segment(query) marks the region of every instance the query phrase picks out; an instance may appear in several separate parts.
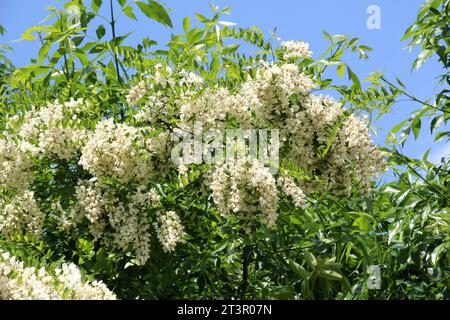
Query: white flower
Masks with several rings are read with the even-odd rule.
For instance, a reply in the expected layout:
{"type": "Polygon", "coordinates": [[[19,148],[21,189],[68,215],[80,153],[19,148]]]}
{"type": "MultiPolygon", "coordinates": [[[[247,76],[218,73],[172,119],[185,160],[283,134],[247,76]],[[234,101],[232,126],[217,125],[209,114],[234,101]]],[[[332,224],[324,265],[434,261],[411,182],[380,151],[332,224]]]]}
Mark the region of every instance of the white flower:
{"type": "Polygon", "coordinates": [[[84,141],[85,137],[85,129],[74,127],[62,124],[66,121],[70,123],[77,119],[78,115],[89,110],[90,106],[87,102],[82,99],[75,100],[72,98],[69,102],[61,103],[57,100],[38,110],[34,108],[27,112],[21,117],[13,117],[9,119],[8,127],[14,127],[16,123],[21,123],[16,135],[22,140],[22,150],[36,156],[43,156],[50,155],[62,159],[69,160],[75,156],[75,150],[80,148],[84,141]]]}
{"type": "Polygon", "coordinates": [[[114,123],[113,118],[99,122],[93,134],[81,151],[82,155],[78,163],[93,174],[99,178],[112,177],[122,182],[126,183],[135,180],[141,180],[147,178],[154,168],[144,147],[145,143],[142,135],[137,128],[129,126],[125,124],[118,124],[114,123]]]}
{"type": "Polygon", "coordinates": [[[131,88],[129,92],[126,96],[126,100],[129,105],[135,105],[147,92],[148,91],[146,82],[143,80],[136,85],[131,88]]]}
{"type": "Polygon", "coordinates": [[[8,253],[0,250],[0,300],[6,299],[11,300],[59,300],[64,299],[87,300],[112,300],[116,299],[115,294],[110,291],[103,282],[99,281],[88,282],[82,280],[80,270],[73,264],[64,264],[52,272],[47,271],[43,268],[37,269],[33,267],[26,267],[23,262],[19,261],[8,253]]]}
{"type": "Polygon", "coordinates": [[[17,195],[8,203],[1,199],[0,200],[0,234],[9,237],[13,237],[24,232],[39,236],[42,230],[42,226],[45,216],[43,212],[41,212],[34,197],[34,193],[28,190],[17,195]]]}
{"type": "Polygon", "coordinates": [[[278,215],[277,211],[278,207],[278,193],[275,179],[268,169],[257,160],[237,159],[239,160],[230,160],[217,166],[211,173],[209,182],[213,198],[220,211],[224,217],[228,217],[232,212],[240,215],[244,223],[251,219],[259,210],[261,213],[262,222],[266,224],[270,227],[274,226],[276,220],[278,215]]]}
{"type": "Polygon", "coordinates": [[[178,243],[183,242],[184,232],[184,228],[181,223],[181,221],[177,213],[173,211],[167,211],[157,216],[157,222],[153,223],[157,232],[157,236],[159,241],[163,247],[163,250],[167,252],[173,251],[178,243]]]}
{"type": "Polygon", "coordinates": [[[294,178],[288,177],[290,176],[287,176],[283,177],[279,177],[277,184],[282,187],[282,189],[286,195],[290,196],[293,200],[296,207],[301,208],[305,208],[306,206],[306,196],[301,188],[297,186],[297,185],[293,179],[294,178]]]}
{"type": "Polygon", "coordinates": [[[76,188],[76,194],[77,202],[76,206],[72,208],[74,219],[86,217],[90,223],[90,230],[93,236],[98,239],[103,238],[108,245],[125,250],[131,246],[136,253],[136,257],[139,264],[145,264],[149,257],[150,251],[150,238],[148,216],[148,207],[158,207],[160,198],[155,189],[148,190],[143,186],[139,186],[135,192],[131,192],[127,197],[129,201],[121,201],[110,187],[104,186],[97,182],[81,183],[76,188]],[[104,229],[109,229],[108,233],[104,229]]]}
{"type": "Polygon", "coordinates": [[[20,191],[27,189],[33,180],[32,170],[32,162],[29,153],[27,153],[26,148],[21,141],[18,146],[9,135],[5,138],[0,138],[0,190],[3,188],[11,188],[20,191]]]}
{"type": "Polygon", "coordinates": [[[291,41],[284,41],[280,44],[284,50],[283,58],[286,60],[293,58],[300,58],[311,57],[312,53],[309,47],[309,44],[305,42],[301,41],[295,41],[289,40],[291,41]]]}

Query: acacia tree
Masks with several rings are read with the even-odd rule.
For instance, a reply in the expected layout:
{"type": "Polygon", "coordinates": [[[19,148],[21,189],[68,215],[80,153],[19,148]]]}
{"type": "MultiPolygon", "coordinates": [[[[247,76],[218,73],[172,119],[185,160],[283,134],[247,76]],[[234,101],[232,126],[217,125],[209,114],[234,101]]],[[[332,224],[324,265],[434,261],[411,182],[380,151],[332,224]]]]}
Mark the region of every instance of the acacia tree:
{"type": "MultiPolygon", "coordinates": [[[[324,35],[332,44],[320,58],[314,61],[307,43],[289,40],[276,45],[273,38],[266,39],[257,28],[237,28],[221,18],[230,11],[212,6],[213,16],[195,15],[203,27],[191,27],[189,16],[183,20],[184,34],[174,35],[165,48],[148,38],[134,48],[123,44],[127,36],[121,36],[116,29],[117,16],[136,20],[135,9],[168,27],[173,26],[164,6],[155,1],[93,1],[88,5],[83,1],[66,2],[64,10],[50,8],[54,24],[29,28],[22,38],[42,42],[36,62],[14,71],[2,90],[0,156],[0,227],[2,247],[29,265],[45,266],[57,280],[62,261],[73,262],[86,273],[71,298],[113,297],[101,283],[96,294],[84,294],[93,278],[101,280],[120,298],[392,298],[412,297],[443,298],[447,293],[445,259],[448,208],[441,201],[448,198],[438,188],[449,188],[447,163],[439,167],[407,158],[394,150],[375,148],[368,132],[371,116],[386,113],[399,95],[410,95],[400,82],[398,87],[380,75],[372,76],[372,85],[365,87],[343,58],[347,52],[358,52],[365,59],[370,49],[351,37],[324,35]],[[178,137],[190,137],[196,130],[192,123],[200,123],[210,135],[202,138],[205,145],[238,128],[279,130],[279,170],[269,170],[272,163],[245,156],[208,163],[170,161],[178,137]],[[386,157],[391,165],[408,165],[408,172],[398,171],[400,180],[380,187],[372,179],[386,169],[386,157]],[[369,291],[366,284],[368,265],[382,265],[383,291],[369,291]],[[341,78],[347,72],[350,85],[335,85],[328,77],[333,67],[341,78]],[[256,47],[256,54],[243,54],[238,48],[243,42],[256,47]],[[336,90],[339,100],[318,95],[324,89],[336,90]],[[437,175],[422,176],[419,166],[437,175]],[[105,39],[108,28],[112,38],[105,39]],[[419,211],[423,220],[415,218],[419,211]]],[[[0,276],[11,284],[0,292],[2,298],[21,298],[14,290],[18,278],[30,273],[20,271],[11,274],[1,271],[0,276]]],[[[449,3],[434,2],[423,10],[432,11],[449,3]]],[[[41,285],[29,284],[30,298],[41,285]]],[[[418,120],[412,120],[409,128],[416,134],[418,120]]],[[[11,259],[5,254],[2,267],[11,259]]]]}

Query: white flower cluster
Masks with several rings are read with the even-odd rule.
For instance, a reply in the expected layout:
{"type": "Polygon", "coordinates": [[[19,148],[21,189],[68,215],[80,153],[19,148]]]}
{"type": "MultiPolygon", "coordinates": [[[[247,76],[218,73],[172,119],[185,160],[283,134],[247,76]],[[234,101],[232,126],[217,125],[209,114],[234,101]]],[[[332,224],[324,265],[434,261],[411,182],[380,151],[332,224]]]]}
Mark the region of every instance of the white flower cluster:
{"type": "Polygon", "coordinates": [[[284,193],[292,198],[294,203],[296,207],[301,208],[305,208],[306,206],[306,196],[301,188],[297,185],[292,177],[286,176],[282,176],[278,178],[277,183],[282,189],[284,193]]]}
{"type": "Polygon", "coordinates": [[[370,177],[376,176],[387,169],[383,153],[374,146],[368,130],[367,120],[358,118],[354,115],[350,115],[342,124],[342,130],[339,131],[328,162],[324,169],[324,176],[328,177],[328,182],[333,185],[342,186],[346,187],[345,193],[349,192],[352,181],[358,183],[361,191],[366,192],[370,190],[370,177]]]}
{"type": "Polygon", "coordinates": [[[204,87],[204,79],[192,72],[186,72],[184,69],[176,72],[169,67],[164,67],[160,64],[156,65],[152,76],[147,77],[136,85],[132,87],[126,97],[127,101],[130,106],[134,106],[141,101],[144,106],[141,106],[133,117],[139,123],[147,123],[156,124],[161,117],[167,118],[177,113],[183,103],[196,94],[204,87]],[[148,96],[142,100],[146,94],[148,96]]]}
{"type": "Polygon", "coordinates": [[[288,150],[287,151],[287,158],[311,176],[318,178],[310,181],[300,181],[299,185],[305,193],[319,191],[339,190],[345,194],[349,192],[352,182],[357,182],[363,192],[369,190],[371,177],[377,176],[387,168],[383,155],[374,145],[368,132],[368,123],[352,115],[347,115],[341,104],[328,97],[309,95],[302,100],[300,105],[293,105],[281,125],[280,136],[288,150]],[[327,149],[330,139],[332,144],[327,149]]]}
{"type": "Polygon", "coordinates": [[[37,269],[34,267],[26,267],[23,262],[18,260],[9,253],[0,250],[0,300],[106,300],[116,300],[115,294],[110,291],[102,281],[83,282],[80,271],[74,264],[63,264],[60,268],[56,268],[53,272],[49,272],[43,268],[37,269]]]}
{"type": "Polygon", "coordinates": [[[81,183],[76,189],[77,204],[73,209],[74,215],[78,214],[80,219],[85,217],[89,220],[91,232],[95,238],[104,238],[108,245],[125,250],[129,247],[133,247],[136,253],[137,259],[140,264],[145,264],[149,257],[150,247],[150,240],[149,225],[147,213],[149,208],[155,208],[160,206],[160,200],[159,195],[155,189],[146,190],[142,185],[134,192],[128,194],[124,200],[115,194],[112,188],[103,186],[97,182],[89,182],[87,183],[81,183]]]}
{"type": "MultiPolygon", "coordinates": [[[[254,96],[253,92],[256,92],[258,102],[252,109],[256,117],[255,124],[262,127],[268,127],[271,125],[278,125],[285,119],[286,115],[290,110],[291,106],[290,98],[294,95],[302,96],[307,96],[312,89],[317,86],[312,79],[299,70],[298,66],[294,64],[284,64],[280,66],[275,64],[264,64],[257,71],[256,79],[250,80],[245,84],[243,89],[248,88],[245,92],[249,92],[249,96],[254,96]]],[[[252,102],[256,99],[252,97],[252,102]]]]}
{"type": "Polygon", "coordinates": [[[225,122],[228,116],[235,116],[244,126],[248,121],[248,115],[250,114],[246,103],[241,100],[241,95],[232,95],[227,88],[211,89],[207,88],[198,98],[187,102],[181,106],[180,113],[180,117],[183,122],[194,120],[201,122],[205,127],[222,128],[226,126],[225,122]]]}
{"type": "Polygon", "coordinates": [[[71,299],[82,300],[116,300],[117,298],[115,294],[109,290],[105,284],[101,281],[94,280],[93,282],[83,282],[80,270],[78,268],[75,264],[69,263],[71,264],[64,263],[61,267],[55,269],[55,275],[58,282],[62,284],[65,288],[66,292],[70,292],[69,296],[71,299]]]}
{"type": "Polygon", "coordinates": [[[79,149],[85,138],[85,130],[68,126],[67,123],[76,123],[79,113],[84,112],[90,108],[89,104],[82,99],[76,100],[72,99],[69,101],[61,104],[57,99],[54,103],[50,103],[45,107],[38,109],[33,109],[27,112],[22,116],[15,116],[9,119],[9,126],[14,127],[18,124],[20,125],[17,136],[24,141],[27,151],[34,155],[49,155],[68,160],[74,157],[75,150],[79,149]]]}
{"type": "Polygon", "coordinates": [[[139,111],[134,115],[134,119],[139,123],[144,123],[146,122],[154,125],[157,121],[159,116],[163,115],[167,112],[166,107],[169,103],[169,99],[163,92],[159,91],[153,93],[149,97],[145,99],[145,106],[139,109],[139,111]]]}
{"type": "Polygon", "coordinates": [[[0,234],[7,237],[14,237],[18,234],[25,232],[36,236],[40,235],[45,215],[40,210],[34,197],[34,193],[28,190],[14,196],[9,203],[5,203],[5,200],[0,198],[0,234]]]}
{"type": "Polygon", "coordinates": [[[26,151],[27,147],[21,142],[17,145],[9,135],[4,138],[0,138],[0,190],[3,188],[10,188],[19,191],[27,189],[34,178],[31,171],[32,164],[30,156],[26,151]]]}
{"type": "Polygon", "coordinates": [[[281,44],[283,50],[284,50],[283,54],[283,58],[286,60],[293,58],[300,58],[311,57],[312,53],[311,51],[308,43],[301,41],[295,41],[292,40],[288,41],[283,41],[281,44]]]}
{"type": "MultiPolygon", "coordinates": [[[[256,76],[245,81],[234,93],[228,88],[207,88],[196,98],[184,103],[180,111],[180,118],[185,125],[193,120],[200,121],[207,127],[222,129],[226,127],[228,119],[235,118],[241,127],[264,128],[280,128],[281,147],[287,159],[297,167],[308,178],[297,182],[287,177],[280,180],[280,187],[286,195],[290,196],[297,207],[305,207],[307,193],[318,191],[338,191],[348,193],[353,182],[357,182],[363,192],[369,190],[371,177],[376,176],[385,170],[386,166],[382,155],[373,144],[368,133],[368,124],[345,111],[342,105],[331,98],[313,95],[311,91],[317,84],[303,73],[296,64],[288,63],[282,65],[263,63],[256,71],[256,76]]],[[[210,187],[219,210],[226,216],[229,211],[240,212],[244,219],[259,209],[252,204],[254,194],[246,194],[246,184],[255,187],[255,177],[252,185],[249,174],[253,176],[263,175],[266,180],[265,198],[261,198],[260,208],[269,225],[273,225],[276,216],[278,193],[273,176],[267,173],[267,177],[260,169],[245,164],[245,158],[242,162],[219,164],[215,169],[210,187]]],[[[305,43],[285,43],[286,51],[309,56],[309,48],[305,43]]]]}
{"type": "Polygon", "coordinates": [[[58,230],[65,231],[75,228],[80,221],[81,220],[79,214],[73,210],[68,209],[64,209],[59,199],[54,199],[50,206],[51,210],[49,217],[53,218],[57,225],[58,230]]]}
{"type": "Polygon", "coordinates": [[[240,215],[244,223],[250,221],[256,212],[260,212],[262,222],[269,227],[273,227],[278,215],[277,210],[279,198],[275,179],[268,169],[262,165],[258,160],[239,159],[237,160],[230,160],[221,164],[216,165],[210,176],[210,187],[212,191],[213,198],[223,216],[227,217],[232,213],[236,213],[240,215]]]}
{"type": "Polygon", "coordinates": [[[224,128],[227,116],[234,117],[239,123],[241,127],[262,126],[268,125],[268,122],[280,117],[285,109],[289,106],[289,98],[294,94],[307,94],[315,85],[311,79],[299,70],[298,66],[294,64],[286,64],[279,66],[275,64],[270,64],[264,63],[257,71],[255,79],[250,79],[243,83],[241,89],[233,94],[226,88],[211,89],[207,88],[199,97],[183,104],[180,110],[180,117],[182,121],[186,122],[194,119],[201,122],[210,127],[224,128]],[[256,118],[252,117],[253,112],[256,118]]]}
{"type": "Polygon", "coordinates": [[[129,105],[134,105],[146,94],[148,90],[146,82],[143,80],[136,85],[131,88],[129,92],[126,96],[126,100],[129,105]]]}
{"type": "Polygon", "coordinates": [[[183,242],[184,232],[184,228],[181,222],[180,218],[176,212],[172,211],[167,211],[157,216],[157,222],[154,223],[154,226],[157,232],[157,237],[162,246],[164,251],[169,252],[173,251],[178,243],[183,242]]]}
{"type": "MultiPolygon", "coordinates": [[[[281,126],[280,133],[280,137],[288,147],[288,159],[311,175],[315,172],[322,169],[324,162],[318,156],[318,145],[326,145],[334,126],[338,124],[339,117],[343,116],[345,110],[342,105],[327,97],[311,95],[302,100],[301,105],[295,105],[291,106],[281,126]]],[[[306,192],[315,191],[309,187],[306,192]]]]}
{"type": "Polygon", "coordinates": [[[145,142],[143,136],[137,128],[124,124],[114,123],[113,119],[107,119],[98,123],[95,131],[81,150],[82,154],[79,163],[87,170],[98,178],[112,177],[124,183],[132,181],[140,181],[148,177],[153,169],[152,163],[145,146],[145,142]]]}
{"type": "Polygon", "coordinates": [[[198,87],[203,86],[204,82],[203,78],[192,72],[187,72],[183,70],[180,73],[181,77],[179,81],[180,86],[184,85],[188,87],[198,87]]]}

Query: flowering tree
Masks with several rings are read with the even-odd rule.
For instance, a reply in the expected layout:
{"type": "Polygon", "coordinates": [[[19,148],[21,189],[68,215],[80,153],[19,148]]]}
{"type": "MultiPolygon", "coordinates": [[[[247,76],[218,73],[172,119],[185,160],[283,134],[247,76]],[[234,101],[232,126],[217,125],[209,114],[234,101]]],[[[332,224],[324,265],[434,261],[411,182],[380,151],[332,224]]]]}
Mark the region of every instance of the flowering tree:
{"type": "MultiPolygon", "coordinates": [[[[317,60],[312,59],[309,44],[299,41],[286,41],[276,45],[256,28],[243,29],[221,19],[230,9],[213,7],[213,18],[196,15],[204,28],[191,28],[189,16],[183,20],[184,34],[174,35],[165,48],[152,49],[158,44],[146,38],[135,49],[123,44],[125,37],[116,35],[117,8],[130,19],[136,19],[134,10],[141,10],[147,17],[171,28],[172,22],[164,7],[156,1],[136,1],[134,6],[122,1],[93,0],[89,7],[84,1],[67,1],[65,10],[51,8],[54,24],[29,28],[22,37],[27,40],[41,39],[42,45],[36,63],[12,71],[6,59],[3,63],[1,85],[0,186],[0,245],[18,258],[4,252],[0,261],[0,298],[116,298],[232,298],[363,298],[369,296],[365,273],[371,264],[382,264],[384,251],[380,234],[394,226],[387,239],[389,247],[405,218],[397,218],[387,224],[389,186],[378,189],[374,181],[393,161],[410,163],[392,150],[381,150],[374,145],[369,134],[371,116],[375,111],[386,112],[397,96],[407,93],[379,75],[372,78],[372,85],[364,89],[352,68],[341,60],[346,51],[357,51],[362,59],[370,49],[345,36],[326,36],[331,42],[330,49],[317,60]],[[335,66],[339,75],[348,72],[350,86],[337,86],[326,78],[327,69],[335,66]],[[112,38],[104,41],[106,26],[94,22],[103,10],[109,11],[112,38]],[[241,43],[252,44],[259,51],[253,55],[244,55],[238,50],[241,43]],[[338,101],[316,91],[334,89],[341,97],[338,101]],[[14,290],[19,276],[25,289],[14,290]],[[96,25],[96,40],[92,41],[92,25],[96,25]],[[94,277],[103,282],[88,282],[94,277]],[[82,278],[79,267],[87,274],[82,278]]],[[[401,190],[395,200],[401,207],[408,199],[401,190]]],[[[430,232],[441,232],[438,228],[430,227],[430,232]]]]}

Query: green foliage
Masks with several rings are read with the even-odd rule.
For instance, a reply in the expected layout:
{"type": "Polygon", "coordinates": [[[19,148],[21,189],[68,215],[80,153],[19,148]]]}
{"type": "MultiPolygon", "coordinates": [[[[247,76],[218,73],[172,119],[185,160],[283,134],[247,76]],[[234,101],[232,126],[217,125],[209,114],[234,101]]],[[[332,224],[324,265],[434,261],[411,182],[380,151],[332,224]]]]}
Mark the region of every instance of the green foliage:
{"type": "MultiPolygon", "coordinates": [[[[404,89],[399,89],[404,96],[420,104],[420,108],[410,120],[405,123],[404,134],[408,135],[412,130],[416,139],[419,131],[422,117],[428,117],[431,119],[430,130],[432,134],[441,126],[447,124],[450,118],[450,98],[449,94],[450,76],[447,70],[450,66],[450,1],[446,0],[435,0],[431,1],[426,1],[422,6],[417,16],[417,20],[406,30],[402,40],[409,40],[408,47],[412,50],[416,47],[420,47],[420,52],[413,64],[412,69],[418,69],[433,55],[437,56],[443,67],[444,73],[439,76],[439,83],[443,86],[442,90],[438,93],[432,101],[422,101],[411,94],[407,93],[404,89]]],[[[443,139],[450,140],[450,131],[442,131],[435,134],[435,141],[443,139]]]]}

